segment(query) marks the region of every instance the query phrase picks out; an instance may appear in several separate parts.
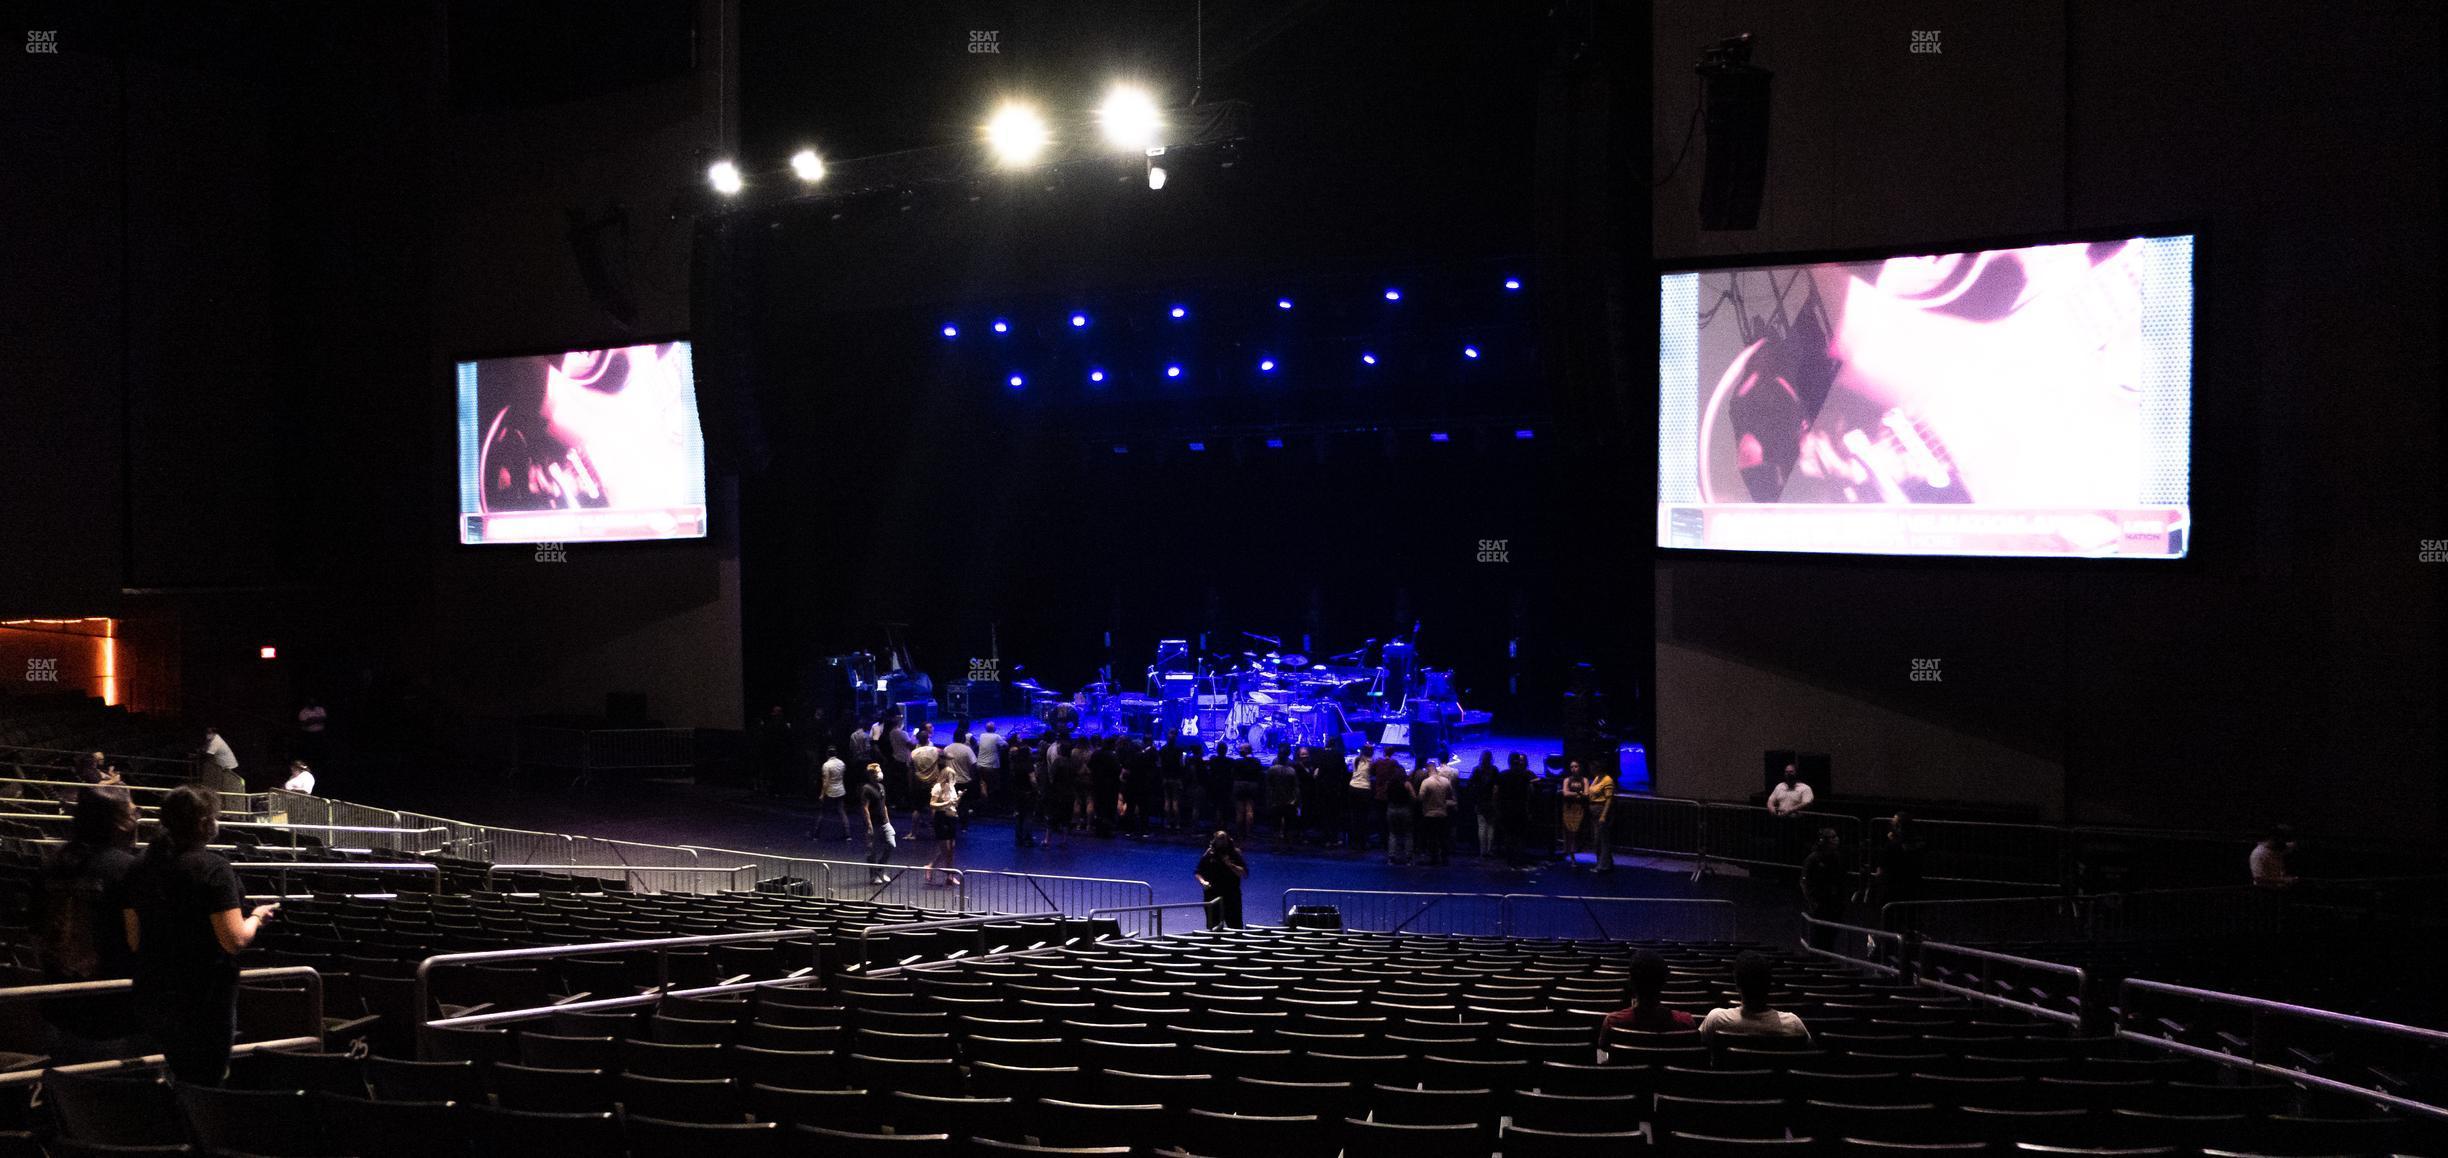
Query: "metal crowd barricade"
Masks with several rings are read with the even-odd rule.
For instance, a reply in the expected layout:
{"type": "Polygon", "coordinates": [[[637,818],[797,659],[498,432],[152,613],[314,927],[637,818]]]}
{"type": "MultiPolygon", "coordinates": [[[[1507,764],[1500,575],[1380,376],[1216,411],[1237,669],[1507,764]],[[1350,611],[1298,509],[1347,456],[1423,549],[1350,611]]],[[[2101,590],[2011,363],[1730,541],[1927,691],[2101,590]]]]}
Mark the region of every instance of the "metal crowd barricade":
{"type": "MultiPolygon", "coordinates": [[[[283,966],[242,970],[239,975],[241,981],[304,978],[307,995],[305,1010],[308,1020],[305,1033],[295,1036],[234,1045],[232,1053],[235,1057],[263,1050],[306,1048],[320,1049],[323,1045],[324,988],[320,972],[309,966],[283,966]]],[[[44,984],[0,989],[0,1004],[132,990],[134,984],[129,978],[92,981],[44,984]]],[[[0,1089],[39,1081],[46,1072],[95,1073],[162,1065],[167,1060],[160,1054],[139,1057],[69,1064],[21,1070],[0,1074],[0,1089]]]]}
{"type": "Polygon", "coordinates": [[[794,887],[793,881],[804,883],[806,887],[805,897],[831,899],[831,868],[836,862],[705,846],[687,846],[701,853],[740,861],[753,867],[755,877],[751,888],[788,895],[794,887]]]}
{"type": "Polygon", "coordinates": [[[1799,868],[1815,846],[1820,829],[1835,828],[1848,864],[1856,864],[1863,851],[1865,827],[1857,816],[1808,810],[1780,816],[1763,807],[1711,802],[1701,806],[1701,860],[1771,867],[1799,868]]]}
{"type": "Polygon", "coordinates": [[[1513,937],[1620,941],[1633,940],[1731,941],[1740,939],[1738,909],[1733,901],[1720,899],[1563,896],[1518,893],[1503,895],[1500,932],[1513,937]]]}
{"type": "Polygon", "coordinates": [[[1094,920],[1113,918],[1125,937],[1144,935],[1156,937],[1165,937],[1163,914],[1168,910],[1195,909],[1202,911],[1202,917],[1213,903],[1206,901],[1158,903],[1152,901],[1148,903],[1095,909],[1085,914],[1085,919],[1094,920]],[[1130,926],[1119,920],[1120,914],[1145,913],[1148,919],[1141,926],[1151,931],[1141,934],[1134,934],[1129,931],[1130,926]]]}
{"type": "Polygon", "coordinates": [[[2280,891],[2245,885],[2207,888],[2139,890],[2133,892],[1895,902],[1882,907],[1881,922],[1887,928],[1951,942],[2110,942],[2275,935],[2287,926],[2286,896],[2280,891]]]}
{"type": "Polygon", "coordinates": [[[352,873],[417,874],[430,878],[430,890],[438,894],[441,890],[441,872],[439,866],[425,862],[358,862],[233,861],[230,868],[242,872],[275,872],[280,893],[290,896],[289,878],[291,873],[352,873]]]}
{"type": "Polygon", "coordinates": [[[1330,905],[1337,909],[1344,929],[1366,932],[1477,935],[1501,935],[1505,914],[1503,894],[1310,889],[1300,888],[1284,890],[1281,907],[1287,920],[1296,905],[1330,905]]]}
{"type": "Polygon", "coordinates": [[[2041,1018],[2076,1025],[2083,1024],[2085,1010],[2089,1007],[2090,985],[2087,972],[2076,966],[1934,941],[1918,942],[1915,960],[1916,984],[1982,1000],[2041,1018]],[[2049,994],[2028,983],[2030,974],[2071,979],[2071,991],[2053,995],[2068,1008],[2046,1005],[2049,994]],[[1950,963],[1952,957],[1975,963],[1968,968],[1950,963]],[[1945,979],[1932,974],[1960,977],[1973,983],[1945,979]],[[2010,991],[2023,996],[2005,996],[2010,991]]]}
{"type": "Polygon", "coordinates": [[[966,870],[963,907],[1015,914],[1053,912],[1078,917],[1100,909],[1138,909],[1156,903],[1150,882],[1110,878],[1081,877],[992,870],[966,870]]]}
{"type": "Polygon", "coordinates": [[[1616,850],[1680,856],[1698,857],[1703,849],[1701,801],[1634,794],[1617,794],[1611,807],[1609,819],[1616,850]]]}
{"type": "MultiPolygon", "coordinates": [[[[424,852],[433,850],[421,846],[440,843],[436,834],[447,832],[439,828],[420,829],[316,824],[297,824],[225,820],[218,823],[222,829],[236,829],[280,831],[299,831],[325,834],[325,845],[334,845],[342,834],[376,834],[417,839],[397,841],[402,852],[424,852]]],[[[28,824],[59,824],[72,822],[74,817],[63,813],[0,813],[0,820],[28,824]]],[[[140,816],[140,825],[158,825],[157,817],[140,816]]]]}
{"type": "Polygon", "coordinates": [[[496,891],[496,874],[506,872],[550,872],[582,877],[592,873],[618,872],[633,891],[678,891],[701,892],[706,890],[696,889],[678,890],[645,888],[640,882],[643,874],[651,874],[658,878],[686,877],[701,881],[717,876],[728,877],[727,887],[735,889],[741,885],[741,874],[754,872],[755,864],[655,868],[643,870],[620,864],[566,865],[556,864],[496,864],[487,865],[483,873],[486,890],[496,891]]]}
{"type": "Polygon", "coordinates": [[[1804,914],[1805,936],[1798,947],[1805,953],[1880,972],[1909,982],[1912,978],[1912,964],[1902,935],[1890,931],[1837,922],[1826,921],[1804,914]],[[1859,943],[1862,951],[1858,954],[1843,952],[1844,947],[1859,943]]]}
{"type": "Polygon", "coordinates": [[[2294,1083],[2313,1086],[2437,1120],[2448,1120],[2448,1107],[2271,1061],[2287,1047],[2278,1039],[2284,1026],[2313,1031],[2321,1054],[2353,1048],[2359,1057],[2402,1055],[2415,1061],[2411,1071],[2435,1070],[2448,1046],[2448,1032],[2251,997],[2129,977],[2119,985],[2115,1034],[2120,1039],[2294,1083]],[[2222,1008],[2240,1020],[2242,1044],[2240,1053],[2233,1048],[2212,1048],[2179,1040],[2171,1033],[2140,1030],[2134,1026],[2165,1026],[2166,1019],[2146,1007],[2152,998],[2170,998],[2222,1008]]]}
{"type": "MultiPolygon", "coordinates": [[[[14,792],[15,798],[57,800],[60,794],[49,790],[58,789],[82,789],[96,786],[80,780],[54,779],[23,777],[0,777],[0,789],[38,789],[34,796],[18,790],[14,792]]],[[[222,799],[222,814],[257,815],[265,811],[262,805],[267,794],[225,790],[217,790],[222,799]]],[[[166,794],[176,790],[178,786],[149,785],[123,782],[112,786],[128,791],[140,807],[149,808],[145,794],[166,794]]]]}
{"type": "MultiPolygon", "coordinates": [[[[1913,836],[1925,846],[1923,876],[1925,880],[1995,886],[2057,887],[2067,880],[2071,868],[2070,843],[2067,829],[2043,825],[1915,819],[1910,825],[1913,836]]],[[[1866,837],[1873,842],[1883,842],[1891,822],[1886,817],[1869,824],[1866,837]]]]}

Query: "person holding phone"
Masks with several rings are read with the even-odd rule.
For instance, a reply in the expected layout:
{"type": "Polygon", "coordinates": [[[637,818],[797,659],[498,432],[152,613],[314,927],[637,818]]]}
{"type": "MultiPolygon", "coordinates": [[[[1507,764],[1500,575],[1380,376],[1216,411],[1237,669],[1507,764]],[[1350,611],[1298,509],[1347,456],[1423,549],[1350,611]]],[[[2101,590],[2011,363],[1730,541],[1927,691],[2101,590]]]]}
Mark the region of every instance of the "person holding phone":
{"type": "Polygon", "coordinates": [[[218,797],[213,791],[190,784],[168,793],[160,807],[161,835],[151,844],[131,878],[128,903],[135,927],[134,989],[138,1010],[162,1046],[171,1073],[181,1082],[217,1086],[225,1076],[234,1036],[239,956],[280,909],[276,903],[247,908],[239,877],[229,861],[208,847],[217,831],[218,797]]]}

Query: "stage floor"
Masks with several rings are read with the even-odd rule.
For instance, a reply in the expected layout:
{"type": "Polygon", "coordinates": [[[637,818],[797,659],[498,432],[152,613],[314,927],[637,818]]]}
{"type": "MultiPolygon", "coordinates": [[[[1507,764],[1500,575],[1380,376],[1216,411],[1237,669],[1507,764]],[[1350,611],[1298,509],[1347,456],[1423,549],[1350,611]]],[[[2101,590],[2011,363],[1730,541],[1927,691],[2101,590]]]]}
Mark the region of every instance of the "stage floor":
{"type": "MultiPolygon", "coordinates": [[[[465,821],[661,844],[690,844],[767,854],[841,860],[863,859],[863,841],[809,837],[814,811],[806,802],[727,786],[656,782],[602,782],[574,793],[552,787],[511,788],[493,779],[436,780],[368,802],[465,821]]],[[[1273,922],[1282,890],[1297,888],[1449,892],[1535,893],[1554,896],[1715,897],[1739,903],[1746,936],[1779,941],[1798,934],[1790,881],[1752,876],[1733,866],[1716,867],[1694,882],[1689,861],[1621,854],[1615,873],[1591,873],[1587,853],[1572,867],[1556,860],[1524,869],[1460,854],[1448,866],[1388,865],[1381,850],[1362,853],[1273,840],[1263,831],[1246,849],[1251,870],[1246,886],[1252,920],[1273,922]]],[[[1060,846],[1015,849],[1009,821],[972,822],[956,852],[959,867],[1149,881],[1159,901],[1195,901],[1200,895],[1192,874],[1203,840],[1190,833],[1139,840],[1071,834],[1060,846]]],[[[933,850],[927,841],[905,841],[893,859],[899,864],[921,866],[933,850]]]]}

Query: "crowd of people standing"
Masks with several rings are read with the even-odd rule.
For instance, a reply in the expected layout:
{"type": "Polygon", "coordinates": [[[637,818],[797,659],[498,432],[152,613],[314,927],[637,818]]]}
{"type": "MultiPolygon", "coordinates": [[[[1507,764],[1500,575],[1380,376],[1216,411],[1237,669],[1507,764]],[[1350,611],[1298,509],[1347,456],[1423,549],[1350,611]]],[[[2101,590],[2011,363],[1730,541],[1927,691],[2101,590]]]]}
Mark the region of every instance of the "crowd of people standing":
{"type": "Polygon", "coordinates": [[[1558,776],[1540,776],[1524,753],[1482,750],[1468,767],[1446,753],[1403,755],[1369,745],[1282,746],[1263,752],[1246,743],[1153,738],[1125,732],[1074,735],[1058,730],[1008,735],[992,722],[907,725],[897,710],[850,732],[823,752],[816,783],[818,836],[835,824],[844,840],[866,836],[873,852],[881,834],[885,853],[905,835],[932,835],[939,849],[930,867],[951,868],[949,851],[966,819],[983,816],[1011,819],[1016,848],[1055,845],[1077,837],[1139,839],[1166,833],[1229,833],[1242,845],[1260,838],[1378,853],[1394,864],[1445,865],[1459,851],[1521,867],[1548,860],[1560,849],[1568,859],[1587,851],[1597,872],[1612,871],[1611,816],[1617,788],[1612,774],[1570,761],[1558,776]],[[906,830],[891,825],[894,816],[909,817],[906,830]]]}

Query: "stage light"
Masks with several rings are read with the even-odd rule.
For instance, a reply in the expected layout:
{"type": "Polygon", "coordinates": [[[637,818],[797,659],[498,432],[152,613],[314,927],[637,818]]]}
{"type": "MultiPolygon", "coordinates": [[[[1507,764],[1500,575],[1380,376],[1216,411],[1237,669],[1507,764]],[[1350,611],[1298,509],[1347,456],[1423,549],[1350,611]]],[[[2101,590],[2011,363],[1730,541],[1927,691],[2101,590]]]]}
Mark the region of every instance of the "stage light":
{"type": "Polygon", "coordinates": [[[1198,441],[1188,442],[1188,450],[1192,452],[1204,452],[1206,449],[1206,443],[1198,441]]]}
{"type": "Polygon", "coordinates": [[[1291,299],[1285,298],[1279,298],[1276,303],[1278,310],[1291,310],[1294,304],[1291,299]]]}
{"type": "Polygon", "coordinates": [[[1125,445],[1117,444],[1112,447],[1112,453],[1119,455],[1126,455],[1129,448],[1125,445]]]}
{"type": "Polygon", "coordinates": [[[1073,328],[1083,328],[1087,325],[1088,321],[1087,317],[1083,314],[1074,313],[1070,317],[1070,323],[1073,328]]]}
{"type": "Polygon", "coordinates": [[[1389,288],[1384,291],[1384,299],[1388,301],[1397,301],[1401,300],[1401,294],[1399,290],[1394,288],[1389,288]]]}
{"type": "Polygon", "coordinates": [[[1173,305],[1169,312],[1171,318],[1178,320],[1185,318],[1187,313],[1186,308],[1180,305],[1173,305]]]}
{"type": "Polygon", "coordinates": [[[1096,368],[1091,370],[1088,376],[1090,382],[1095,383],[1101,383],[1105,381],[1105,372],[1100,368],[1096,368]]]}
{"type": "Polygon", "coordinates": [[[810,149],[801,149],[790,157],[790,164],[793,171],[801,181],[812,184],[822,180],[826,172],[825,165],[817,153],[810,149]]]}
{"type": "Polygon", "coordinates": [[[1163,166],[1151,163],[1147,169],[1147,180],[1148,188],[1152,191],[1164,189],[1167,179],[1167,171],[1163,166]]]}
{"type": "Polygon", "coordinates": [[[1131,84],[1116,84],[1110,91],[1096,115],[1104,136],[1109,144],[1119,149],[1142,150],[1155,146],[1164,122],[1154,97],[1145,89],[1131,84]]]}
{"type": "Polygon", "coordinates": [[[708,178],[711,185],[716,192],[727,196],[739,194],[743,187],[742,175],[736,164],[728,160],[715,162],[708,170],[708,178]]]}
{"type": "Polygon", "coordinates": [[[277,647],[270,645],[264,645],[259,648],[259,658],[266,660],[272,660],[277,659],[277,647]]]}
{"type": "Polygon", "coordinates": [[[1440,431],[1435,431],[1430,433],[1430,441],[1433,443],[1445,443],[1450,441],[1450,437],[1448,432],[1440,431]]]}
{"type": "Polygon", "coordinates": [[[1272,373],[1276,367],[1275,361],[1270,358],[1265,358],[1260,361],[1258,369],[1263,373],[1272,373]]]}
{"type": "Polygon", "coordinates": [[[993,331],[999,334],[1007,333],[1009,329],[1008,321],[1001,319],[996,319],[992,325],[993,331]]]}
{"type": "Polygon", "coordinates": [[[1180,377],[1182,373],[1182,367],[1178,364],[1168,364],[1165,370],[1165,374],[1167,378],[1171,379],[1180,377]]]}
{"type": "Polygon", "coordinates": [[[1508,277],[1503,283],[1503,288],[1508,291],[1518,291],[1521,287],[1520,279],[1508,277]]]}
{"type": "Polygon", "coordinates": [[[1517,429],[1514,433],[1514,439],[1519,440],[1526,441],[1534,439],[1535,435],[1534,430],[1530,429],[1517,429]]]}
{"type": "Polygon", "coordinates": [[[948,339],[957,338],[959,333],[957,326],[949,324],[942,327],[941,334],[948,339]]]}
{"type": "Polygon", "coordinates": [[[1007,382],[1010,387],[1016,389],[1024,387],[1025,383],[1024,376],[1017,374],[1013,374],[1008,378],[1007,382]]]}
{"type": "Polygon", "coordinates": [[[1466,359],[1477,360],[1480,356],[1480,351],[1476,346],[1466,345],[1462,350],[1463,355],[1466,359]]]}
{"type": "Polygon", "coordinates": [[[1265,444],[1268,449],[1282,449],[1284,445],[1283,440],[1276,438],[1271,438],[1266,440],[1265,444]]]}
{"type": "Polygon", "coordinates": [[[1035,109],[1022,102],[1006,102],[997,109],[985,126],[985,136],[997,162],[1008,167],[1021,167],[1034,163],[1051,138],[1046,123],[1035,109]]]}
{"type": "Polygon", "coordinates": [[[1377,364],[1378,360],[1373,353],[1364,352],[1361,356],[1361,361],[1366,365],[1373,366],[1377,364]]]}

